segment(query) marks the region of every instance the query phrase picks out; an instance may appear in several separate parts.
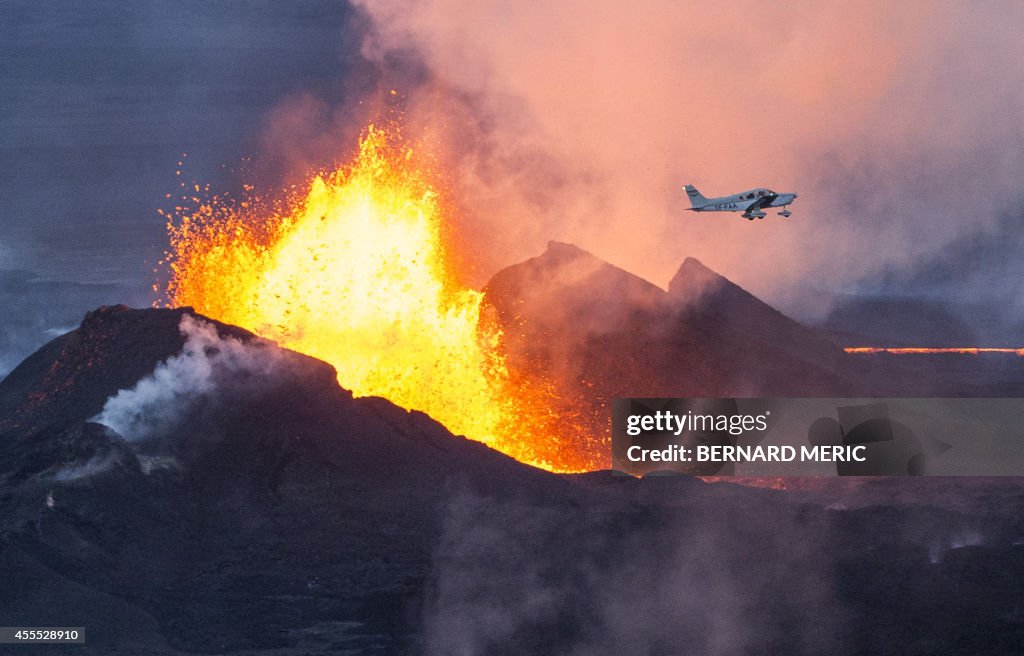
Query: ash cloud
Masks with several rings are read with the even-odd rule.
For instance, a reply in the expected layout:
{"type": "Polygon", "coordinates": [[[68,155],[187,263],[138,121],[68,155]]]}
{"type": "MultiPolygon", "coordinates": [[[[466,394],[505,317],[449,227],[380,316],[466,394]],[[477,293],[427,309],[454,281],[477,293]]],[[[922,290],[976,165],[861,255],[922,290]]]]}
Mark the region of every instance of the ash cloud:
{"type": "MultiPolygon", "coordinates": [[[[1018,173],[1024,163],[1024,71],[1016,64],[1024,55],[1015,27],[1024,17],[1020,3],[912,2],[899,4],[794,1],[780,6],[745,0],[724,4],[590,2],[513,3],[454,0],[356,0],[373,22],[363,53],[387,69],[397,60],[413,61],[427,73],[407,98],[409,120],[442,143],[466,211],[462,235],[478,254],[479,270],[486,273],[540,251],[548,238],[569,241],[662,285],[685,255],[694,255],[755,293],[806,316],[826,312],[796,289],[797,282],[846,291],[889,270],[908,270],[959,242],[1000,230],[999,213],[1020,203],[1018,173]],[[750,224],[731,215],[690,215],[682,185],[688,181],[715,195],[761,185],[800,193],[793,217],[750,224]]],[[[954,293],[969,293],[974,285],[967,280],[954,293]]]]}
{"type": "Polygon", "coordinates": [[[186,339],[181,352],[158,365],[152,374],[140,380],[132,389],[122,390],[107,400],[101,413],[92,420],[110,427],[130,442],[139,442],[167,435],[177,428],[207,399],[230,390],[244,388],[248,385],[265,385],[281,367],[281,359],[277,351],[267,347],[265,342],[246,343],[231,337],[221,337],[213,325],[184,314],[178,327],[186,339]]]}
{"type": "MultiPolygon", "coordinates": [[[[751,653],[766,650],[779,653],[843,653],[848,611],[838,599],[833,561],[822,549],[829,541],[825,523],[778,504],[766,505],[755,512],[708,501],[677,513],[665,508],[638,516],[635,508],[622,516],[610,511],[591,516],[577,511],[462,495],[451,502],[442,539],[435,554],[433,587],[426,606],[424,631],[427,655],[541,653],[584,655],[595,654],[661,654],[687,652],[718,655],[751,653]]],[[[683,480],[643,481],[667,495],[694,493],[674,484],[683,480]]]]}
{"type": "Polygon", "coordinates": [[[987,564],[1019,537],[971,502],[970,482],[944,501],[934,481],[903,500],[901,511],[892,506],[895,488],[906,496],[906,485],[862,481],[862,488],[843,486],[831,492],[786,492],[787,498],[765,491],[739,490],[724,482],[707,486],[687,477],[653,476],[613,485],[617,501],[581,512],[573,502],[544,504],[512,498],[484,498],[465,491],[450,498],[441,539],[436,548],[423,613],[424,654],[447,654],[704,654],[724,656],[758,653],[801,654],[856,654],[892,651],[894,635],[904,650],[936,651],[936,645],[954,645],[968,613],[978,622],[1018,603],[992,583],[987,564]],[[965,563],[978,565],[977,589],[965,584],[965,563]],[[950,602],[976,593],[962,608],[950,602]],[[852,509],[835,510],[837,499],[852,509]]]}

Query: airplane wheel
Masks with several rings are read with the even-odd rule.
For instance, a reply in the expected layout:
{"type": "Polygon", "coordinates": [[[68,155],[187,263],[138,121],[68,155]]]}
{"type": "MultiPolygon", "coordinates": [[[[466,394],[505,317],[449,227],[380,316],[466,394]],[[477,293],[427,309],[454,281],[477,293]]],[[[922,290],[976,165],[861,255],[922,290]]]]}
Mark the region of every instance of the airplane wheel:
{"type": "Polygon", "coordinates": [[[754,220],[754,217],[747,217],[749,222],[754,220]]]}

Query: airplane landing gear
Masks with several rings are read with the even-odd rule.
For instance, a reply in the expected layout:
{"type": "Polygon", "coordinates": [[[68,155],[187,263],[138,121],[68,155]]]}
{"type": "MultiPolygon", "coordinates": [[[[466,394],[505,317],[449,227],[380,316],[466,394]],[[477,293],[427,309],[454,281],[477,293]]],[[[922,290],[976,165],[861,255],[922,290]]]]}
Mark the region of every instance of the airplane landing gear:
{"type": "Polygon", "coordinates": [[[777,214],[781,215],[780,216],[788,218],[793,213],[786,208],[785,208],[777,214]]]}

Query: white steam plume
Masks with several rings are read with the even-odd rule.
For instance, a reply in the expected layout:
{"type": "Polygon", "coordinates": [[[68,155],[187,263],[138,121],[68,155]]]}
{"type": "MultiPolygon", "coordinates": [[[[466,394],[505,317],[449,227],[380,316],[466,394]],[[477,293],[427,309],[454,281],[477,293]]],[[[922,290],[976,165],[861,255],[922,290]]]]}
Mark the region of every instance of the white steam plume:
{"type": "Polygon", "coordinates": [[[171,429],[183,419],[197,400],[214,392],[222,381],[240,374],[262,376],[274,370],[280,359],[275,350],[229,337],[221,337],[213,325],[185,314],[180,321],[179,329],[186,340],[180,353],[159,364],[152,374],[138,381],[134,388],[120,391],[107,400],[101,413],[92,420],[108,426],[130,441],[139,441],[171,429]]]}

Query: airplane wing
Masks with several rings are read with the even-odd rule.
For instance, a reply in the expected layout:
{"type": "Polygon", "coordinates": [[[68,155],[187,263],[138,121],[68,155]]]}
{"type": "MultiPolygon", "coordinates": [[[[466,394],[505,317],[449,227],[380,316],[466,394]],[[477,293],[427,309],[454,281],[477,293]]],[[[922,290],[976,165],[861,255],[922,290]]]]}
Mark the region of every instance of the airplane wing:
{"type": "Polygon", "coordinates": [[[755,218],[763,218],[765,215],[762,210],[767,206],[769,199],[764,197],[755,200],[743,211],[742,217],[750,219],[755,218]]]}

